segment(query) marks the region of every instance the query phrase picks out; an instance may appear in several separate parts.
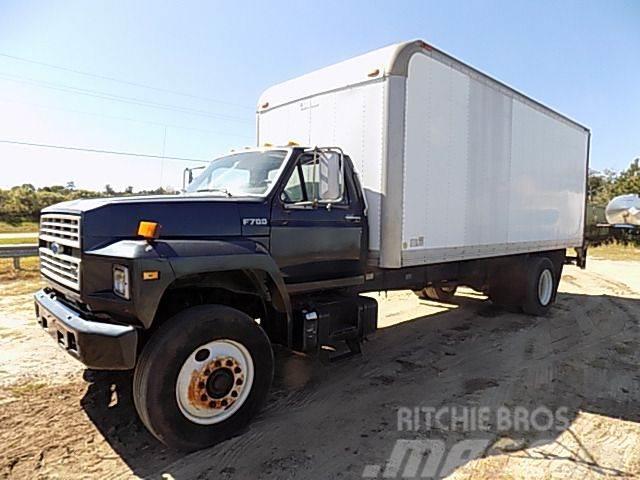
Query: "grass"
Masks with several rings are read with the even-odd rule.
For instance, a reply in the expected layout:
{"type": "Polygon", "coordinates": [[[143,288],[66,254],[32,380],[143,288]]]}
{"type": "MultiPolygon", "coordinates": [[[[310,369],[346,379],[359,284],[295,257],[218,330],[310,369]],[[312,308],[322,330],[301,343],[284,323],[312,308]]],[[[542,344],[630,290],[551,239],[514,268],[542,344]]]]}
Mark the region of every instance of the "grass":
{"type": "Polygon", "coordinates": [[[39,229],[39,224],[36,222],[29,222],[9,223],[0,221],[0,233],[21,233],[26,232],[28,233],[33,232],[37,232],[39,229]]]}
{"type": "Polygon", "coordinates": [[[640,247],[633,245],[628,245],[617,243],[612,243],[590,248],[588,255],[597,258],[611,260],[636,261],[640,261],[640,247]]]}
{"type": "Polygon", "coordinates": [[[13,267],[13,260],[9,258],[7,259],[0,259],[0,282],[6,282],[14,280],[30,280],[39,279],[39,259],[36,257],[21,258],[21,269],[16,271],[13,267]]]}
{"type": "Polygon", "coordinates": [[[0,245],[5,245],[28,244],[36,244],[37,242],[37,237],[31,237],[9,238],[1,238],[0,236],[0,245]]]}

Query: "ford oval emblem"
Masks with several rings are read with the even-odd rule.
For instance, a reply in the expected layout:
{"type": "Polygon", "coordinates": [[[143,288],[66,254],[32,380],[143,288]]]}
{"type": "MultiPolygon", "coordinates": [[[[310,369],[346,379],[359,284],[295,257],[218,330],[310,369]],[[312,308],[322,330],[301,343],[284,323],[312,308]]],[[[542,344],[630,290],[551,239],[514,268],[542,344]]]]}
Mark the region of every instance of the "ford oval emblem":
{"type": "Polygon", "coordinates": [[[50,249],[52,252],[52,253],[57,255],[58,254],[63,252],[62,248],[58,243],[54,242],[50,244],[50,249]]]}

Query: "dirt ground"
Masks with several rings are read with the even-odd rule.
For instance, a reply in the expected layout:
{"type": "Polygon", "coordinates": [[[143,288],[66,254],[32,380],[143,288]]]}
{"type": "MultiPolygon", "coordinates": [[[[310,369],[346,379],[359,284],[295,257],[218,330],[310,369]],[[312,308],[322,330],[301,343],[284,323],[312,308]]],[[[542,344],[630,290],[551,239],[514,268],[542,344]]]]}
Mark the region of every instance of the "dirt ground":
{"type": "Polygon", "coordinates": [[[276,376],[268,404],[246,432],[213,448],[186,455],[162,447],[145,430],[136,417],[131,398],[129,374],[86,372],[80,364],[59,350],[33,320],[31,294],[37,286],[36,279],[0,282],[0,475],[4,478],[95,478],[329,479],[419,477],[423,470],[412,471],[407,460],[394,471],[394,449],[403,442],[440,440],[450,452],[461,440],[482,439],[488,447],[459,456],[464,460],[449,466],[443,463],[438,474],[457,479],[498,478],[632,478],[640,476],[640,262],[591,259],[586,271],[566,266],[557,302],[548,318],[536,318],[499,310],[481,296],[467,289],[457,294],[455,304],[441,304],[420,300],[409,291],[375,295],[379,301],[381,330],[365,344],[362,356],[331,364],[278,351],[276,376]],[[473,408],[564,408],[567,424],[545,431],[503,430],[494,424],[486,433],[424,427],[408,431],[398,429],[398,408],[445,407],[452,406],[473,408]]]}

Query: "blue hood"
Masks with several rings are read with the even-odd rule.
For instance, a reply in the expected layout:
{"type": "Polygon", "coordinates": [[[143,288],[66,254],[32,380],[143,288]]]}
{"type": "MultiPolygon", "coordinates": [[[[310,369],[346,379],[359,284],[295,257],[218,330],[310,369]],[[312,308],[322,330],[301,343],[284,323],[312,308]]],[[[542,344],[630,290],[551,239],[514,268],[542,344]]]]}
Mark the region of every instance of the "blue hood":
{"type": "Polygon", "coordinates": [[[256,228],[243,227],[242,218],[269,218],[269,206],[265,199],[230,198],[205,196],[168,195],[166,196],[124,197],[77,200],[64,202],[45,208],[42,213],[69,213],[82,215],[81,231],[83,250],[92,250],[122,239],[135,238],[139,221],[145,220],[158,222],[162,227],[160,233],[161,238],[201,239],[227,237],[240,237],[244,235],[268,235],[268,227],[256,228]]]}

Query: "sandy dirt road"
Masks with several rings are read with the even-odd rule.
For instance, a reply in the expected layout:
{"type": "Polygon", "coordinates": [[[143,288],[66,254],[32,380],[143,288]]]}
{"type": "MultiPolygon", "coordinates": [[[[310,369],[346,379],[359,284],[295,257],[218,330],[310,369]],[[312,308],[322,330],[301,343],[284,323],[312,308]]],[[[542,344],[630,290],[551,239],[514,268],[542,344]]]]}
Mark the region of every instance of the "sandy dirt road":
{"type": "Polygon", "coordinates": [[[0,284],[0,476],[10,478],[120,478],[305,479],[420,478],[424,464],[414,472],[407,456],[396,466],[399,446],[440,445],[445,445],[437,475],[455,478],[636,478],[640,472],[640,262],[591,260],[586,272],[570,266],[565,269],[558,299],[549,317],[534,318],[497,309],[479,295],[467,289],[457,296],[455,306],[418,300],[410,291],[379,296],[381,330],[365,344],[363,356],[328,365],[303,357],[277,351],[276,377],[267,406],[245,433],[210,449],[186,455],[163,448],[148,434],[133,413],[128,374],[86,372],[33,324],[31,295],[35,283],[0,284]],[[554,412],[563,409],[566,424],[545,429],[503,428],[493,421],[488,431],[465,431],[461,428],[430,428],[419,423],[417,430],[398,430],[398,409],[422,407],[438,409],[454,407],[491,410],[525,408],[528,412],[543,407],[554,412]],[[448,453],[468,439],[482,448],[457,455],[460,460],[447,466],[448,453]]]}

